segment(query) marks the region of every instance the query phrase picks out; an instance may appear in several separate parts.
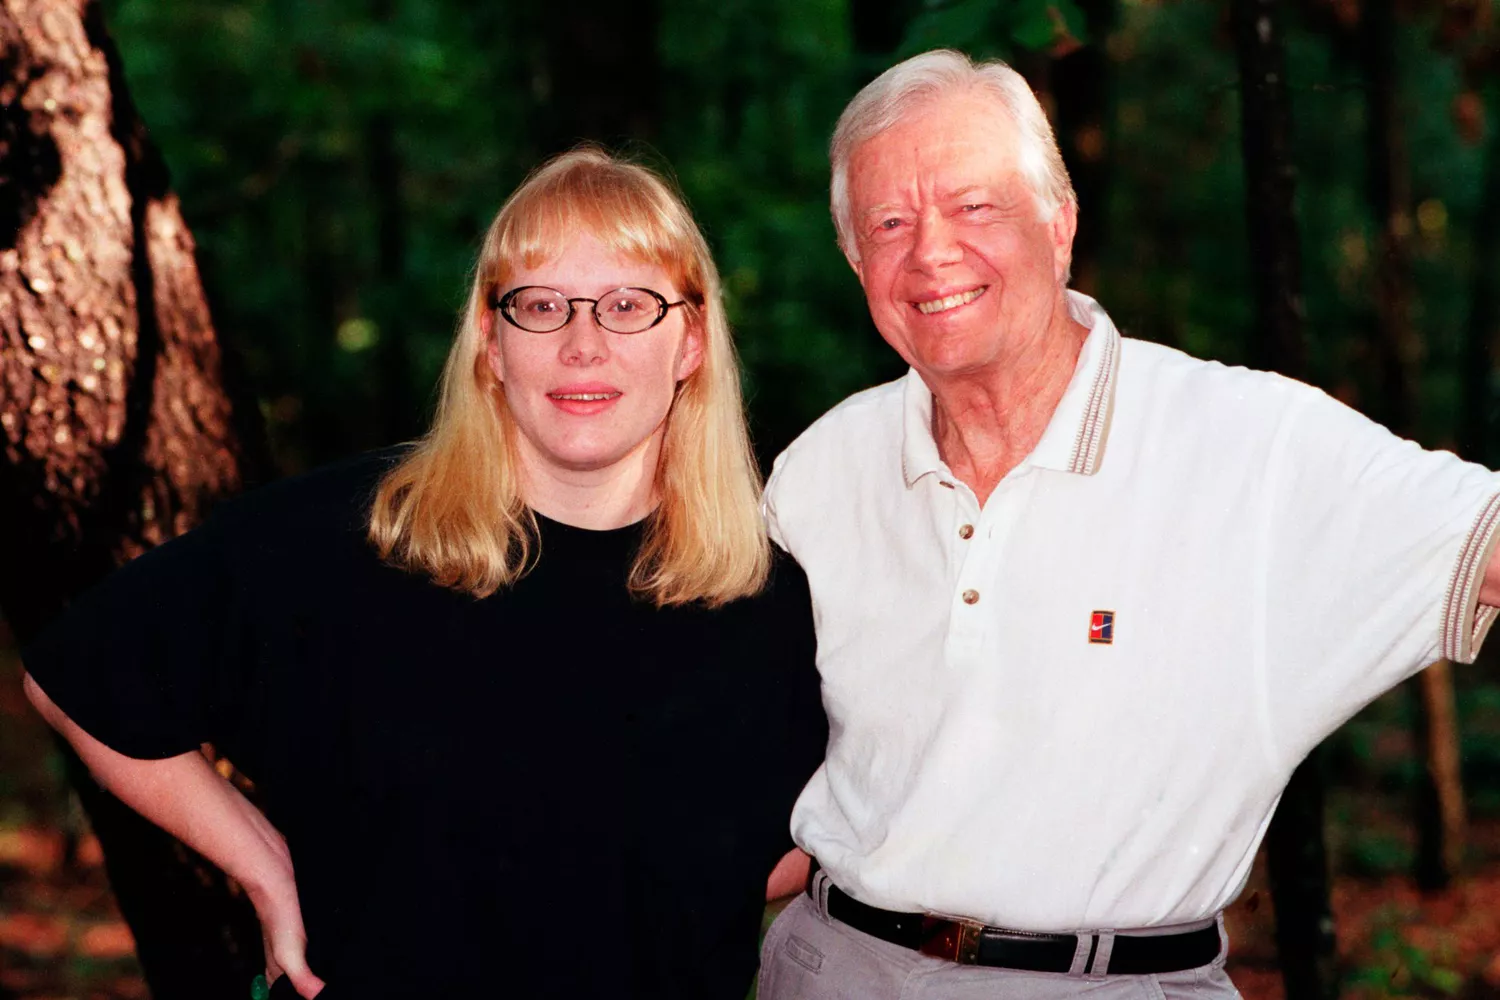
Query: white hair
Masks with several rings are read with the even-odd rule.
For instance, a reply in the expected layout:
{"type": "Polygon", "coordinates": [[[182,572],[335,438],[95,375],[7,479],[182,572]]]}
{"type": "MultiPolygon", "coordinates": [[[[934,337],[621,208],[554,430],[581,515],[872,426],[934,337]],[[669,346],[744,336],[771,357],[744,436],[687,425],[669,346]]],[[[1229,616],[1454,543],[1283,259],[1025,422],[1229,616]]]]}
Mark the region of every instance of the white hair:
{"type": "Polygon", "coordinates": [[[950,93],[978,91],[993,96],[1017,128],[1019,169],[1034,195],[1043,222],[1051,219],[1060,206],[1076,203],[1076,196],[1046,115],[1023,76],[999,60],[975,63],[959,51],[940,49],[917,55],[888,69],[859,92],[841,114],[830,142],[831,181],[831,208],[840,246],[851,259],[858,260],[849,201],[849,163],[855,148],[897,124],[904,116],[950,93]]]}

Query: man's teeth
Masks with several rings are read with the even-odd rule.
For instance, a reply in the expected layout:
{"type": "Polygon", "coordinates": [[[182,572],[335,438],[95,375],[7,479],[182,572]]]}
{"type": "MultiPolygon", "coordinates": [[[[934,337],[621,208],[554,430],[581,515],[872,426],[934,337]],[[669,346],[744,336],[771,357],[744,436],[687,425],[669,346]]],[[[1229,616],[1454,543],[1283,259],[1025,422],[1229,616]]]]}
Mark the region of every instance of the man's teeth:
{"type": "Polygon", "coordinates": [[[618,396],[619,392],[607,392],[605,393],[556,393],[550,394],[554,399],[577,401],[598,401],[611,399],[618,396]]]}
{"type": "Polygon", "coordinates": [[[968,291],[951,295],[940,299],[917,303],[916,307],[921,312],[928,315],[955,308],[973,301],[983,294],[986,289],[982,287],[968,291]]]}

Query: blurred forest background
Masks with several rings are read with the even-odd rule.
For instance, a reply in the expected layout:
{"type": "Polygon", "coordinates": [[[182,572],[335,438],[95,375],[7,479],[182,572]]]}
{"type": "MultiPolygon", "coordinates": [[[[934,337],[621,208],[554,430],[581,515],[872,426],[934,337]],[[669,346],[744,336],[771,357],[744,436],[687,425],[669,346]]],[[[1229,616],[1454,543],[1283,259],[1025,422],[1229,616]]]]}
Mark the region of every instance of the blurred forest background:
{"type": "MultiPolygon", "coordinates": [[[[630,151],[675,177],[715,248],[743,361],[757,447],[766,462],[817,415],[847,394],[902,372],[871,326],[857,283],[836,248],[827,208],[827,138],[838,112],[859,86],[901,57],[942,44],[1010,60],[1032,80],[1052,115],[1081,199],[1074,285],[1100,299],[1124,332],[1234,364],[1260,360],[1240,130],[1240,85],[1229,5],[1211,0],[596,0],[567,5],[446,0],[106,0],[101,6],[139,113],[164,158],[192,236],[217,337],[258,402],[277,475],[421,433],[480,233],[509,191],[546,155],[586,138],[630,151]]],[[[1299,0],[1284,5],[1308,379],[1427,444],[1495,465],[1497,284],[1500,279],[1500,4],[1492,0],[1299,0]],[[1389,18],[1384,49],[1368,33],[1373,10],[1389,18]]],[[[1413,878],[1421,763],[1413,733],[1416,699],[1400,692],[1383,698],[1332,739],[1323,759],[1342,977],[1347,995],[1455,995],[1500,979],[1500,686],[1492,664],[1455,672],[1456,714],[1468,835],[1446,889],[1422,892],[1413,878]]],[[[15,653],[0,642],[0,997],[144,997],[82,820],[63,789],[60,761],[19,698],[15,653]]],[[[1280,995],[1264,871],[1259,869],[1233,914],[1236,978],[1248,997],[1280,995]]]]}

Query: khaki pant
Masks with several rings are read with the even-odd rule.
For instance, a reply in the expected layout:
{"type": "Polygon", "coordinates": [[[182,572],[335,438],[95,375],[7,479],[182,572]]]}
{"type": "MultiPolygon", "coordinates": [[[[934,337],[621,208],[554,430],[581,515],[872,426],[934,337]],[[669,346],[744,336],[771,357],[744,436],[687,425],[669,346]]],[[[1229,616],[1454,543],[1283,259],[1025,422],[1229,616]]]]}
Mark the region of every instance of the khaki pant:
{"type": "Polygon", "coordinates": [[[1197,969],[1154,975],[1085,975],[1038,973],[964,965],[933,958],[867,935],[829,917],[805,894],[798,895],[769,928],[763,945],[757,1000],[1009,1000],[1061,1000],[1086,996],[1091,1000],[1177,1000],[1181,998],[1239,998],[1224,969],[1227,941],[1213,962],[1197,969]]]}

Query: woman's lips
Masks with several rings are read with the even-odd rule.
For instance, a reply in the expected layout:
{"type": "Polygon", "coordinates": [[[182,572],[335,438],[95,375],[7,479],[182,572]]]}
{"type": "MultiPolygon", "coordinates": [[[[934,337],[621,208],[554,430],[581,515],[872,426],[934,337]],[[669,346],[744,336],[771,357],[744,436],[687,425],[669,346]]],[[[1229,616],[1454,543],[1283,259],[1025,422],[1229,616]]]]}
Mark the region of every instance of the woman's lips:
{"type": "Polygon", "coordinates": [[[560,387],[547,393],[547,398],[557,407],[565,412],[576,415],[589,415],[596,414],[610,408],[623,393],[612,386],[596,384],[560,387]]]}

